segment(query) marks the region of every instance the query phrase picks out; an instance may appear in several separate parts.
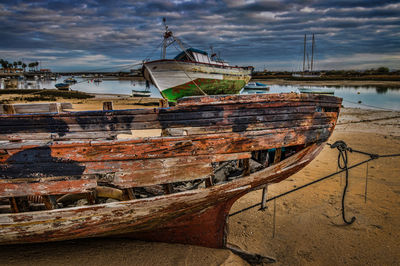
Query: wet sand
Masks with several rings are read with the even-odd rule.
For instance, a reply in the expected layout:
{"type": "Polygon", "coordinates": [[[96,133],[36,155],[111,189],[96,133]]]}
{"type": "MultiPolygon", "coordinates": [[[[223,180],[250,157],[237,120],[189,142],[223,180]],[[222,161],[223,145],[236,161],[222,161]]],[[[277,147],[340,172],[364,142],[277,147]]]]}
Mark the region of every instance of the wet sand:
{"type": "MultiPolygon", "coordinates": [[[[273,237],[273,224],[274,202],[269,202],[267,210],[259,212],[256,208],[230,218],[228,241],[248,251],[274,257],[279,261],[274,265],[335,265],[339,264],[362,265],[389,265],[398,264],[400,260],[400,248],[398,244],[400,237],[400,157],[378,159],[368,164],[368,179],[367,202],[364,201],[366,165],[350,170],[350,183],[345,202],[347,219],[356,216],[355,224],[348,226],[343,224],[341,216],[341,199],[345,178],[337,176],[276,200],[276,229],[273,237]]],[[[2,246],[0,250],[1,264],[6,265],[152,265],[248,265],[242,259],[228,251],[186,245],[142,242],[125,239],[85,239],[64,242],[27,245],[2,246]]],[[[400,153],[400,112],[373,111],[367,110],[344,108],[341,113],[339,122],[329,142],[344,140],[350,146],[355,149],[381,154],[400,153]]],[[[336,171],[337,151],[331,149],[327,146],[313,162],[301,171],[280,183],[269,186],[269,198],[336,171]]],[[[260,201],[262,191],[256,191],[246,195],[235,203],[231,213],[260,201]]],[[[367,158],[363,155],[351,153],[349,157],[349,164],[353,164],[367,158]]],[[[133,103],[125,103],[131,108],[135,108],[133,103]]],[[[81,105],[82,110],[89,109],[81,105]]]]}

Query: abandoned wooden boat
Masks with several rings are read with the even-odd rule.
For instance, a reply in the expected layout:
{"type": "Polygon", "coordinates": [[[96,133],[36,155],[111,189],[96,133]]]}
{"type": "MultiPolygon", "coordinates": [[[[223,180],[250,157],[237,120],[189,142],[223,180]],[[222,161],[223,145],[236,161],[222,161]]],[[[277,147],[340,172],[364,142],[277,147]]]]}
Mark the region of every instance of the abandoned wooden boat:
{"type": "Polygon", "coordinates": [[[248,192],[282,180],[303,168],[320,152],[334,129],[342,100],[332,96],[289,93],[285,94],[265,94],[191,97],[180,99],[175,107],[122,110],[0,115],[0,243],[5,244],[53,241],[90,237],[121,236],[144,240],[191,244],[220,248],[226,245],[226,224],[230,208],[235,201],[248,192]]]}
{"type": "Polygon", "coordinates": [[[253,67],[249,66],[247,67],[229,66],[229,64],[216,57],[216,53],[209,56],[207,52],[194,48],[185,49],[179,39],[165,26],[165,30],[162,51],[162,59],[153,61],[144,62],[142,71],[145,79],[153,84],[165,98],[172,102],[185,96],[204,95],[238,94],[240,91],[251,78],[253,67]],[[173,43],[178,43],[182,51],[173,59],[165,59],[166,55],[166,48],[173,43]]]}

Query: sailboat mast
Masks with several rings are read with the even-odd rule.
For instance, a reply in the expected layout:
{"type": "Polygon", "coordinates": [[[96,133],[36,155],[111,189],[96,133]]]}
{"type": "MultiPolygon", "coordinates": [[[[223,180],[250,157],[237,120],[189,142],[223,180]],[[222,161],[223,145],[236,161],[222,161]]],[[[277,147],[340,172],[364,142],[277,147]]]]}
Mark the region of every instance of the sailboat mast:
{"type": "Polygon", "coordinates": [[[313,70],[313,63],[314,49],[315,42],[314,38],[314,34],[313,33],[312,40],[312,49],[311,64],[311,73],[313,70]]]}
{"type": "Polygon", "coordinates": [[[303,62],[303,74],[305,71],[305,64],[306,50],[306,33],[304,36],[304,47],[303,62]]]}

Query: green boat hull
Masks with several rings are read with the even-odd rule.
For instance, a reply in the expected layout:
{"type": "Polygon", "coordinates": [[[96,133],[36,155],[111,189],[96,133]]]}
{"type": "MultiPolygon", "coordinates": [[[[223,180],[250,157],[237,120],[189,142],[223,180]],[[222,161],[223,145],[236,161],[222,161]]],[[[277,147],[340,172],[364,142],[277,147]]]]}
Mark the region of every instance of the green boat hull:
{"type": "Polygon", "coordinates": [[[180,98],[187,96],[193,96],[204,95],[204,93],[208,95],[234,94],[238,94],[245,85],[247,81],[241,80],[226,80],[206,79],[200,78],[187,83],[167,89],[162,91],[162,96],[169,100],[167,101],[176,102],[180,98]]]}

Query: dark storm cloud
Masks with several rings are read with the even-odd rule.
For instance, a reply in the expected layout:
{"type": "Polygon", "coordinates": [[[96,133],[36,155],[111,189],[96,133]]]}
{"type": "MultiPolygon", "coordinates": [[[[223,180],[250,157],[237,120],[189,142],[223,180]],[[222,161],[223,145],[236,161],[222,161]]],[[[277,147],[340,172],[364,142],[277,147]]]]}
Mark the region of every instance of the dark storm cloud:
{"type": "MultiPolygon", "coordinates": [[[[187,44],[208,51],[211,45],[227,60],[234,64],[243,64],[272,69],[297,70],[302,53],[302,49],[304,34],[316,34],[318,66],[322,68],[362,68],[386,65],[392,68],[399,68],[400,44],[400,1],[371,1],[367,0],[349,1],[327,1],[321,0],[297,1],[279,0],[257,1],[237,0],[227,1],[187,1],[183,0],[169,1],[126,1],[118,0],[110,1],[100,0],[77,1],[0,1],[0,57],[11,61],[23,59],[30,60],[40,60],[55,70],[78,69],[93,69],[102,66],[114,66],[139,62],[150,55],[154,59],[160,55],[160,50],[156,48],[161,42],[163,32],[162,17],[166,17],[169,28],[187,44]]],[[[172,47],[167,55],[174,56],[178,51],[172,47]]]]}

